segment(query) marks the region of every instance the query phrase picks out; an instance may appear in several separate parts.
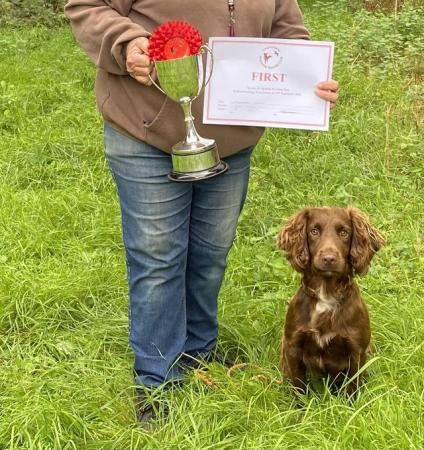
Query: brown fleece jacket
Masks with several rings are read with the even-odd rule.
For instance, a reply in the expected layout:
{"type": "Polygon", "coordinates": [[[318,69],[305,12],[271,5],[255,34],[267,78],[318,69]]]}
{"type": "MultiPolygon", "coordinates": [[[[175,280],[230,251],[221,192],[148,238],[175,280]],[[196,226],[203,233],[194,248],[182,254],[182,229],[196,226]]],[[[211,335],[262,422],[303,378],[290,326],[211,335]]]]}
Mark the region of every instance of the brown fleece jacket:
{"type": "MultiPolygon", "coordinates": [[[[120,132],[145,142],[169,153],[173,144],[183,139],[185,134],[184,116],[180,105],[165,97],[155,86],[144,86],[129,76],[126,70],[125,55],[126,43],[135,38],[150,35],[154,28],[167,21],[177,19],[186,21],[197,27],[206,43],[210,36],[228,36],[229,17],[227,0],[69,0],[65,7],[65,13],[70,21],[76,39],[97,67],[96,88],[97,105],[104,119],[120,132]]],[[[236,0],[236,36],[308,39],[309,34],[303,23],[303,19],[296,0],[236,0]]],[[[203,96],[193,101],[193,113],[197,130],[201,136],[216,139],[221,158],[257,143],[264,131],[263,127],[222,126],[224,125],[202,125],[202,114],[203,96]]]]}

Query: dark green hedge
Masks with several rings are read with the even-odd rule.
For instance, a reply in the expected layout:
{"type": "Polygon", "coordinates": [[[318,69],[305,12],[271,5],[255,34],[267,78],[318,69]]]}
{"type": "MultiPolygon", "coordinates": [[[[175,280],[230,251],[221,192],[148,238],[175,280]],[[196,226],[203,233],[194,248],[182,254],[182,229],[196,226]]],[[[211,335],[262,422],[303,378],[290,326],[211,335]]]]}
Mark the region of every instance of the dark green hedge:
{"type": "Polygon", "coordinates": [[[9,25],[14,26],[29,25],[35,25],[37,24],[49,26],[57,26],[62,25],[65,21],[63,10],[66,0],[0,0],[0,25],[9,25]]]}
{"type": "MultiPolygon", "coordinates": [[[[0,26],[8,25],[13,26],[32,25],[59,26],[66,22],[63,11],[66,0],[0,0],[0,26]]],[[[354,10],[360,10],[394,12],[397,6],[398,12],[404,5],[417,6],[422,5],[422,0],[333,0],[329,2],[317,0],[298,0],[301,7],[307,8],[321,3],[324,9],[326,3],[340,4],[341,7],[347,7],[354,10]]]]}

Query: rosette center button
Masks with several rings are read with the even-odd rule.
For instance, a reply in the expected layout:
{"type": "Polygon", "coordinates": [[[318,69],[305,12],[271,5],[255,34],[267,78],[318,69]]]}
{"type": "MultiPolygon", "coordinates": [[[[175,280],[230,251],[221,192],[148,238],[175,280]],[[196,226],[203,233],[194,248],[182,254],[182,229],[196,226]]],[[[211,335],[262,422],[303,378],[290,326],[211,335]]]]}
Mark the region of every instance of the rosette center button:
{"type": "Polygon", "coordinates": [[[164,56],[166,60],[173,59],[181,58],[190,55],[190,47],[186,40],[180,37],[175,37],[167,41],[164,47],[164,56]]]}

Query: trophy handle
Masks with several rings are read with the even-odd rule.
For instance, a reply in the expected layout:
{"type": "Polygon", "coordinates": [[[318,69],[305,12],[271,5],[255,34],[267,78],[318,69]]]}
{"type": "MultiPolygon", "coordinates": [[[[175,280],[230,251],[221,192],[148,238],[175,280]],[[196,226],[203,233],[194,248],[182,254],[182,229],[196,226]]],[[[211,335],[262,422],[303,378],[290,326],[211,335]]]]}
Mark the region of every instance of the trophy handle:
{"type": "Polygon", "coordinates": [[[157,84],[151,76],[152,75],[148,74],[148,77],[154,86],[164,94],[167,95],[165,91],[157,84]]]}
{"type": "MultiPolygon", "coordinates": [[[[214,63],[214,59],[212,51],[208,45],[206,44],[205,44],[201,46],[200,51],[205,51],[205,52],[210,54],[211,58],[211,63],[210,72],[208,78],[204,80],[202,87],[200,90],[203,89],[210,82],[213,72],[214,63]]],[[[200,91],[199,90],[199,93],[200,95],[200,91]]]]}

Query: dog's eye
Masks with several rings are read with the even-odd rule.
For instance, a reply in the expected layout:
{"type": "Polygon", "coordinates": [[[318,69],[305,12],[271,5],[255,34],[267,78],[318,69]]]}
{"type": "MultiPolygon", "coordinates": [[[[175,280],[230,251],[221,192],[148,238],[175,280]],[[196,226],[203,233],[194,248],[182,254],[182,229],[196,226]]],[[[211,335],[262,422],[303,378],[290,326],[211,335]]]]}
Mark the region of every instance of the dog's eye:
{"type": "Polygon", "coordinates": [[[310,230],[310,234],[313,236],[317,236],[319,235],[319,231],[318,228],[314,228],[310,230]]]}
{"type": "Polygon", "coordinates": [[[350,235],[349,234],[346,230],[341,230],[339,233],[339,234],[342,238],[346,238],[350,235]]]}

